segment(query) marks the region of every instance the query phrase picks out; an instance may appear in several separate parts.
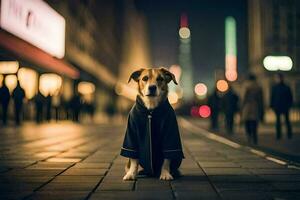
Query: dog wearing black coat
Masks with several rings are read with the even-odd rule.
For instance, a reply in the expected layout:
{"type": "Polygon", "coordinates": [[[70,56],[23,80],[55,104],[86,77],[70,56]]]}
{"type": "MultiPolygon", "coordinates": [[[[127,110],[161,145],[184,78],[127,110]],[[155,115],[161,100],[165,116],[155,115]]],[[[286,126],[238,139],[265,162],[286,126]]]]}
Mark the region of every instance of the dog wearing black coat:
{"type": "Polygon", "coordinates": [[[168,100],[168,83],[172,81],[177,84],[174,74],[173,74],[164,68],[149,68],[138,70],[132,73],[128,82],[132,79],[138,83],[138,94],[136,101],[129,114],[127,128],[122,148],[120,154],[125,157],[129,158],[125,168],[125,175],[122,180],[131,180],[135,179],[138,173],[139,164],[143,169],[143,174],[150,176],[154,176],[158,177],[162,180],[172,180],[178,173],[178,169],[184,156],[183,154],[179,131],[175,113],[168,100]]]}

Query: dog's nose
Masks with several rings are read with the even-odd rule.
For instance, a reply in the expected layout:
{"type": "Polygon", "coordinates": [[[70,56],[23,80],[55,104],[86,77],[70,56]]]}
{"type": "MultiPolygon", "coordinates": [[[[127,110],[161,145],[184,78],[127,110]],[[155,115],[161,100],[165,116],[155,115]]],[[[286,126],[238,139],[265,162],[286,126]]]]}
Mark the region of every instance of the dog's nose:
{"type": "Polygon", "coordinates": [[[157,88],[156,85],[153,85],[149,86],[149,91],[152,95],[153,94],[155,93],[157,88]]]}

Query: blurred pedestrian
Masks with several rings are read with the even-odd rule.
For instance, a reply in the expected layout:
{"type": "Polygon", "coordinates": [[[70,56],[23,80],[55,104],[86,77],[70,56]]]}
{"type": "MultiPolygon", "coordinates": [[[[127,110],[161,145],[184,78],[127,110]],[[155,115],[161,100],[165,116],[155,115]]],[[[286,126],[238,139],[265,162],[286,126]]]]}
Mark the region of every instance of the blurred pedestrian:
{"type": "Polygon", "coordinates": [[[0,89],[0,101],[2,109],[2,119],[3,125],[6,125],[7,123],[7,114],[8,108],[10,97],[10,95],[9,90],[4,81],[3,82],[2,87],[0,89]]]}
{"type": "Polygon", "coordinates": [[[290,87],[285,83],[284,79],[283,74],[277,74],[275,78],[276,83],[272,86],[270,104],[276,115],[276,138],[279,139],[281,138],[281,118],[282,114],[284,116],[287,130],[287,135],[289,139],[292,138],[292,129],[289,117],[289,111],[292,106],[293,102],[293,96],[290,87]]]}
{"type": "Polygon", "coordinates": [[[49,123],[51,119],[52,104],[52,97],[49,93],[46,98],[46,119],[49,123]]]}
{"type": "Polygon", "coordinates": [[[73,117],[73,121],[78,122],[79,122],[79,118],[81,107],[81,98],[79,94],[77,93],[79,92],[75,93],[73,97],[71,98],[70,103],[70,107],[72,111],[73,117]]]}
{"type": "Polygon", "coordinates": [[[257,129],[259,121],[263,121],[264,111],[263,94],[262,87],[257,83],[255,75],[251,74],[250,76],[249,74],[249,84],[246,88],[246,91],[243,99],[242,110],[242,116],[245,123],[245,128],[248,140],[248,142],[252,142],[256,145],[258,141],[257,134],[257,129]]]}
{"type": "Polygon", "coordinates": [[[25,97],[25,92],[23,88],[20,85],[19,81],[18,80],[16,88],[13,90],[12,97],[14,101],[15,120],[16,125],[20,125],[21,121],[22,110],[23,106],[23,101],[25,97]]]}
{"type": "Polygon", "coordinates": [[[43,120],[43,109],[45,102],[45,98],[41,93],[39,90],[38,92],[34,98],[35,103],[36,117],[36,119],[35,117],[37,123],[41,123],[43,120]]]}
{"type": "Polygon", "coordinates": [[[218,93],[217,89],[215,89],[213,93],[208,97],[208,105],[210,106],[211,110],[211,115],[210,119],[211,123],[211,129],[214,130],[218,130],[218,121],[221,104],[221,99],[218,93]]]}
{"type": "Polygon", "coordinates": [[[234,116],[235,114],[238,110],[238,104],[239,98],[237,94],[234,91],[230,85],[229,88],[222,98],[222,103],[225,116],[225,122],[226,130],[228,134],[233,134],[234,132],[234,116]]]}
{"type": "Polygon", "coordinates": [[[55,115],[55,120],[58,121],[60,117],[61,100],[61,99],[60,95],[56,95],[52,97],[52,105],[54,109],[55,115]]]}

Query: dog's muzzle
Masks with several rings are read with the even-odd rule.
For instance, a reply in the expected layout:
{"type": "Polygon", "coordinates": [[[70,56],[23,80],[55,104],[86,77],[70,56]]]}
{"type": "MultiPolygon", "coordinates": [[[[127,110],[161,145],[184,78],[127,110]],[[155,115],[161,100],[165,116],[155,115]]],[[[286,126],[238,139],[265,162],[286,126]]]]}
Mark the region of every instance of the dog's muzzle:
{"type": "Polygon", "coordinates": [[[145,96],[157,96],[156,92],[157,94],[157,86],[156,85],[152,85],[148,87],[148,94],[145,96]]]}

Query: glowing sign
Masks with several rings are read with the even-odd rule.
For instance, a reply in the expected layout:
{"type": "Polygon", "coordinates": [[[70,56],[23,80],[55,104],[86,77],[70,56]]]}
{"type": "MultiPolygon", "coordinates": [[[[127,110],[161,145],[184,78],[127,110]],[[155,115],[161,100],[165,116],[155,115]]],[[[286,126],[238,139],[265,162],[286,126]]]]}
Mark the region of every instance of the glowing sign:
{"type": "Polygon", "coordinates": [[[30,43],[48,53],[58,58],[63,58],[65,53],[65,19],[54,10],[50,6],[44,2],[40,0],[1,0],[0,27],[5,30],[30,43]]]}
{"type": "Polygon", "coordinates": [[[3,74],[13,74],[17,72],[19,67],[19,63],[16,61],[1,61],[0,64],[0,73],[3,74]]]}
{"type": "Polygon", "coordinates": [[[225,22],[225,55],[226,53],[225,60],[225,76],[228,81],[235,81],[237,78],[237,56],[236,37],[236,22],[234,18],[232,17],[226,17],[225,22]]]}
{"type": "Polygon", "coordinates": [[[293,62],[291,58],[287,56],[268,56],[264,58],[263,63],[264,66],[267,70],[272,71],[279,71],[277,70],[284,71],[289,71],[291,70],[293,66],[293,62]]]}

